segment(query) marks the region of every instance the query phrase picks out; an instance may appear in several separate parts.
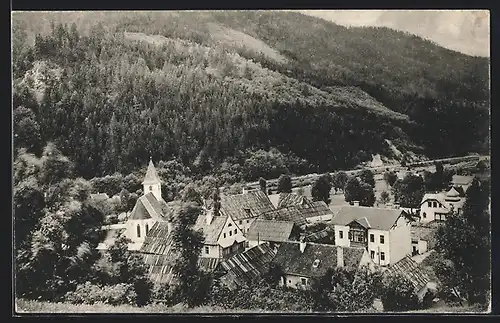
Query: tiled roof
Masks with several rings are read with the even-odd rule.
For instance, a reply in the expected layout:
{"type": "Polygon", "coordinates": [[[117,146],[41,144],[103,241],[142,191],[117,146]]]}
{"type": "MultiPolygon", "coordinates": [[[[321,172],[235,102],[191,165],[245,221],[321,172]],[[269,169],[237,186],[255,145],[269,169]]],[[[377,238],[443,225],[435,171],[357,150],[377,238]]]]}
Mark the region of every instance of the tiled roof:
{"type": "Polygon", "coordinates": [[[211,245],[216,245],[220,235],[223,229],[225,224],[228,219],[227,216],[213,216],[211,223],[207,225],[206,221],[207,213],[203,213],[198,216],[196,223],[193,228],[195,230],[202,230],[204,237],[204,243],[211,245]]]}
{"type": "Polygon", "coordinates": [[[172,259],[171,255],[151,254],[143,254],[143,260],[146,265],[148,269],[148,275],[151,280],[156,283],[160,283],[164,284],[167,283],[171,283],[173,277],[172,268],[172,259]]]}
{"type": "Polygon", "coordinates": [[[471,183],[474,178],[474,176],[473,176],[454,175],[452,177],[452,183],[455,185],[467,185],[471,183]]]}
{"type": "Polygon", "coordinates": [[[388,267],[386,271],[384,271],[384,275],[394,275],[399,274],[405,277],[410,280],[417,291],[419,291],[426,286],[430,279],[426,272],[423,271],[414,260],[412,260],[410,256],[407,256],[402,259],[396,263],[388,267]]]}
{"type": "Polygon", "coordinates": [[[219,264],[220,263],[220,259],[216,258],[210,258],[200,257],[198,261],[198,265],[200,269],[207,272],[211,272],[215,270],[219,264]]]}
{"type": "Polygon", "coordinates": [[[143,180],[142,184],[156,184],[161,182],[159,178],[153,163],[151,159],[150,159],[146,173],[144,180],[143,180]]]}
{"type": "Polygon", "coordinates": [[[291,221],[295,222],[296,225],[301,226],[305,224],[307,218],[309,218],[331,214],[332,214],[331,210],[328,207],[325,202],[321,201],[317,201],[304,205],[296,205],[278,209],[262,214],[261,218],[268,220],[291,221]]]}
{"type": "Polygon", "coordinates": [[[277,207],[280,208],[292,206],[297,205],[302,205],[306,204],[310,205],[311,201],[305,197],[297,194],[291,193],[280,193],[277,207]]]}
{"type": "Polygon", "coordinates": [[[130,220],[149,219],[151,218],[157,221],[165,221],[166,219],[164,215],[164,208],[162,208],[161,202],[157,200],[155,196],[151,193],[147,193],[147,194],[140,197],[137,201],[129,217],[130,220]]]}
{"type": "Polygon", "coordinates": [[[242,194],[232,195],[221,195],[221,202],[220,210],[222,214],[231,217],[234,221],[248,218],[257,217],[264,213],[275,209],[273,205],[266,194],[259,190],[242,194]]]}
{"type": "Polygon", "coordinates": [[[165,222],[156,222],[149,231],[146,236],[143,244],[140,251],[144,253],[151,253],[165,255],[170,255],[172,248],[172,243],[173,245],[171,230],[169,223],[165,222]]]}
{"type": "Polygon", "coordinates": [[[263,243],[244,252],[233,256],[221,262],[221,267],[227,272],[221,277],[221,281],[230,288],[234,288],[253,281],[263,274],[267,272],[269,263],[272,261],[276,254],[276,251],[270,247],[269,243],[263,243]]]}
{"type": "Polygon", "coordinates": [[[398,219],[405,212],[399,209],[378,208],[358,206],[344,206],[332,219],[331,223],[335,225],[347,225],[353,221],[357,220],[362,225],[369,228],[384,230],[388,230],[395,224],[398,219]]]}
{"type": "Polygon", "coordinates": [[[322,230],[305,236],[305,241],[310,242],[318,242],[318,241],[327,237],[331,234],[331,232],[330,228],[326,228],[322,230]]]}
{"type": "Polygon", "coordinates": [[[245,237],[249,240],[256,240],[277,242],[286,241],[290,238],[294,224],[294,222],[290,221],[280,221],[272,220],[256,219],[251,225],[245,237]]]}
{"type": "Polygon", "coordinates": [[[325,274],[329,268],[333,269],[337,267],[337,249],[342,248],[345,267],[354,268],[358,267],[365,250],[360,248],[342,247],[332,245],[324,244],[307,243],[304,252],[301,252],[299,248],[300,242],[284,242],[279,246],[276,256],[272,262],[278,264],[286,274],[290,274],[308,277],[319,277],[325,274]],[[313,263],[319,259],[319,265],[314,268],[313,263]]]}

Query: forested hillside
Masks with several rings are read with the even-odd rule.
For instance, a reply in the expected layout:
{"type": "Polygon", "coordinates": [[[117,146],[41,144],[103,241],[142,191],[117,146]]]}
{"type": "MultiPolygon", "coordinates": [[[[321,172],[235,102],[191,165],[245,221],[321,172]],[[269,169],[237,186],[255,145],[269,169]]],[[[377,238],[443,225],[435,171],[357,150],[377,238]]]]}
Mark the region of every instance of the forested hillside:
{"type": "Polygon", "coordinates": [[[89,178],[118,172],[125,174],[144,166],[151,155],[156,160],[178,160],[199,175],[219,173],[221,169],[246,169],[244,179],[253,180],[261,176],[275,176],[276,169],[249,170],[260,158],[277,160],[287,164],[284,168],[296,174],[353,167],[379,153],[392,158],[386,139],[390,139],[402,152],[409,151],[431,157],[441,157],[488,150],[489,100],[488,59],[464,55],[444,49],[417,37],[383,28],[346,28],[315,18],[291,12],[192,12],[112,13],[87,12],[83,13],[13,13],[14,130],[16,147],[26,147],[36,154],[49,140],[75,162],[77,174],[89,178]]]}

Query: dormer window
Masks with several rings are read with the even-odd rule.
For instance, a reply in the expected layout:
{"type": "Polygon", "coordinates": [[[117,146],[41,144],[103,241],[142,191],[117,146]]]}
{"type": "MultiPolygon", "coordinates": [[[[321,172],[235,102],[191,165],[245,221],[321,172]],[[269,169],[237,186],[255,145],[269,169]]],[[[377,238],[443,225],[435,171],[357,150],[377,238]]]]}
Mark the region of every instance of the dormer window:
{"type": "Polygon", "coordinates": [[[318,268],[320,261],[321,260],[317,259],[313,262],[313,268],[318,268]]]}
{"type": "Polygon", "coordinates": [[[252,216],[251,211],[250,209],[246,208],[244,210],[247,214],[248,216],[252,216]]]}
{"type": "Polygon", "coordinates": [[[232,223],[230,223],[229,222],[228,227],[231,227],[232,225],[232,223]]]}

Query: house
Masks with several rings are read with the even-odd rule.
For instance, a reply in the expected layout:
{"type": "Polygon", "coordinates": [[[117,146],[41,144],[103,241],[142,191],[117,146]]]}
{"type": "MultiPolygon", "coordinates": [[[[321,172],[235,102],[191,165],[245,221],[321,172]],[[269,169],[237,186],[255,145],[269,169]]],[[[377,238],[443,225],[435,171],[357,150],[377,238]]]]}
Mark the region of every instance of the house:
{"type": "Polygon", "coordinates": [[[193,227],[194,230],[202,230],[204,238],[202,252],[200,256],[203,258],[226,258],[237,252],[243,251],[244,249],[246,240],[241,229],[237,226],[235,221],[230,217],[225,215],[213,216],[213,210],[207,210],[199,215],[193,227]]]}
{"type": "Polygon", "coordinates": [[[293,193],[278,193],[280,194],[275,194],[269,195],[269,198],[275,208],[282,208],[297,205],[307,205],[311,203],[311,201],[306,197],[305,196],[293,193]]]}
{"type": "Polygon", "coordinates": [[[400,209],[375,208],[371,207],[353,206],[344,206],[332,220],[330,224],[334,227],[335,245],[340,246],[366,248],[374,262],[379,265],[384,266],[395,263],[412,252],[411,235],[411,219],[406,212],[400,209]]]}
{"type": "Polygon", "coordinates": [[[471,184],[474,178],[474,176],[452,175],[452,180],[451,182],[452,186],[457,186],[461,187],[464,191],[465,192],[471,184]]]}
{"type": "Polygon", "coordinates": [[[269,220],[289,221],[293,221],[296,225],[300,227],[304,226],[308,223],[312,223],[320,221],[329,221],[333,216],[332,212],[328,207],[325,202],[321,201],[316,201],[309,204],[303,205],[295,205],[270,211],[265,213],[261,215],[261,218],[269,220]]]}
{"type": "Polygon", "coordinates": [[[285,242],[280,245],[274,258],[271,263],[278,266],[282,272],[282,276],[278,285],[282,286],[300,289],[307,289],[311,287],[312,282],[326,274],[329,269],[334,269],[339,267],[352,268],[359,268],[366,266],[373,269],[374,265],[366,250],[362,248],[348,247],[302,242],[285,242]]]}
{"type": "Polygon", "coordinates": [[[412,244],[412,255],[422,254],[435,248],[436,240],[437,227],[425,224],[417,224],[412,226],[411,230],[412,244]]]}
{"type": "Polygon", "coordinates": [[[445,193],[444,192],[436,193],[426,193],[422,200],[419,215],[420,213],[420,222],[425,223],[429,222],[433,220],[439,220],[444,221],[447,215],[453,212],[461,213],[465,199],[466,198],[460,197],[460,192],[452,186],[449,191],[445,193]]]}
{"type": "Polygon", "coordinates": [[[409,279],[414,287],[418,297],[421,301],[428,290],[435,290],[437,285],[435,282],[431,282],[431,280],[427,273],[419,267],[417,263],[409,256],[407,256],[395,263],[396,264],[391,265],[384,271],[383,275],[401,275],[409,279]]]}
{"type": "Polygon", "coordinates": [[[258,279],[268,271],[270,262],[273,260],[276,254],[276,249],[271,247],[269,243],[264,243],[253,247],[240,254],[237,254],[227,259],[221,261],[219,266],[221,269],[222,275],[219,280],[222,284],[231,289],[235,289],[250,283],[258,279]]]}
{"type": "Polygon", "coordinates": [[[297,228],[293,221],[280,221],[274,220],[256,219],[251,225],[248,231],[245,236],[247,240],[247,248],[252,248],[257,245],[267,242],[274,244],[279,243],[290,240],[294,234],[297,235],[297,228]]]}
{"type": "MultiPolygon", "coordinates": [[[[221,195],[220,204],[220,215],[229,217],[238,227],[242,233],[246,233],[254,220],[262,214],[271,211],[275,209],[273,205],[266,194],[259,190],[233,195],[221,195]]],[[[213,210],[212,205],[208,208],[213,210]]]]}
{"type": "Polygon", "coordinates": [[[126,222],[126,236],[133,242],[129,245],[129,249],[134,250],[139,250],[149,231],[155,223],[169,221],[169,217],[170,215],[168,206],[161,196],[161,182],[151,159],[150,159],[146,174],[143,183],[143,189],[144,195],[139,197],[126,222]]]}

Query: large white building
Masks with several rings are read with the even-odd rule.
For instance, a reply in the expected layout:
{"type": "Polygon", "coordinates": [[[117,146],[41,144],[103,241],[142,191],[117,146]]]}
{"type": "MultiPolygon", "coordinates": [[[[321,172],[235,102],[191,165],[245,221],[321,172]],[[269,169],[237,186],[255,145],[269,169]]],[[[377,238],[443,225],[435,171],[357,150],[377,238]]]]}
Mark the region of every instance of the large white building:
{"type": "Polygon", "coordinates": [[[448,192],[434,193],[429,193],[425,194],[421,202],[420,213],[420,223],[427,223],[436,220],[441,221],[445,220],[447,215],[453,212],[460,213],[464,204],[465,198],[460,196],[460,194],[453,186],[448,192]]]}
{"type": "Polygon", "coordinates": [[[397,262],[407,255],[412,254],[411,227],[411,217],[404,211],[400,209],[375,208],[371,207],[353,206],[344,206],[333,218],[331,222],[334,230],[335,245],[349,247],[358,247],[365,248],[368,252],[375,264],[383,266],[389,265],[397,262]]]}

